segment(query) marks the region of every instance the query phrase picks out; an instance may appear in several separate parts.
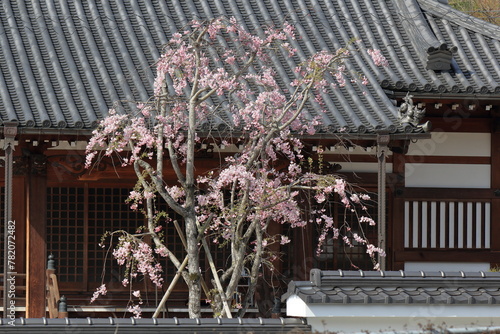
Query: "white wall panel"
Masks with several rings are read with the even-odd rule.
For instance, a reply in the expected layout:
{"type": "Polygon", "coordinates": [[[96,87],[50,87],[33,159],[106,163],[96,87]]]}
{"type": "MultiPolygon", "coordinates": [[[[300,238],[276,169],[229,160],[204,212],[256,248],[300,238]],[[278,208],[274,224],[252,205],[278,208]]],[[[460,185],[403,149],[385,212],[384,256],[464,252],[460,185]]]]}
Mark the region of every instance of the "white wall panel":
{"type": "Polygon", "coordinates": [[[429,187],[452,188],[490,188],[490,178],[491,166],[482,164],[420,164],[408,163],[405,165],[406,187],[429,187]]]}
{"type": "Polygon", "coordinates": [[[435,272],[439,271],[452,272],[457,272],[461,271],[466,272],[477,272],[482,271],[486,272],[490,270],[490,263],[486,262],[479,262],[475,263],[469,262],[405,262],[404,269],[406,271],[414,271],[435,272]]]}
{"type": "Polygon", "coordinates": [[[429,156],[456,156],[489,157],[491,154],[491,134],[485,133],[455,133],[433,132],[430,139],[421,139],[416,142],[411,144],[408,151],[408,155],[429,156]]]}

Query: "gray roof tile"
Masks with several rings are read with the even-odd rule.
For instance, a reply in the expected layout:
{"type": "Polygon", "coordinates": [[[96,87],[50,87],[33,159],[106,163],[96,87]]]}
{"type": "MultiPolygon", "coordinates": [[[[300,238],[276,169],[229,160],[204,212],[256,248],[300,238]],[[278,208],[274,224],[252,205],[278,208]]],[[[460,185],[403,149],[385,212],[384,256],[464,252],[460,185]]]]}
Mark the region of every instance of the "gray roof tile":
{"type": "Polygon", "coordinates": [[[0,319],[0,332],[5,333],[66,333],[70,332],[79,333],[93,333],[97,334],[112,333],[138,333],[142,332],[153,333],[174,333],[178,334],[205,333],[292,333],[300,332],[305,333],[311,333],[311,328],[304,320],[287,318],[273,319],[250,319],[234,318],[230,319],[214,318],[185,319],[181,318],[165,318],[123,319],[111,318],[72,318],[58,319],[36,318],[16,318],[13,326],[10,319],[0,319]]]}
{"type": "MultiPolygon", "coordinates": [[[[142,101],[152,94],[151,88],[154,74],[151,66],[174,31],[181,30],[193,18],[204,18],[222,15],[234,16],[250,29],[257,29],[265,23],[279,23],[286,19],[294,23],[301,38],[294,42],[301,55],[305,57],[317,51],[342,47],[352,38],[360,38],[366,48],[380,48],[389,60],[390,66],[386,68],[373,67],[366,52],[354,55],[347,65],[350,70],[365,73],[371,82],[366,96],[358,85],[349,83],[326,99],[328,111],[324,116],[325,125],[324,132],[338,132],[342,128],[353,134],[373,133],[383,128],[397,133],[407,130],[398,122],[397,109],[386,90],[417,93],[500,94],[500,28],[471,18],[433,0],[376,1],[368,0],[311,0],[163,1],[155,0],[133,1],[114,0],[106,1],[7,1],[3,2],[3,10],[0,14],[0,115],[2,121],[18,121],[21,127],[36,129],[91,129],[104,117],[115,101],[142,101]],[[431,70],[448,64],[451,70],[431,70]]],[[[275,66],[284,87],[292,80],[295,59],[275,59],[275,66]]],[[[312,102],[308,111],[312,115],[320,114],[317,107],[312,102]]]]}
{"type": "Polygon", "coordinates": [[[465,273],[461,272],[412,272],[394,271],[382,272],[340,271],[322,271],[314,268],[311,272],[311,279],[307,282],[291,282],[283,299],[293,294],[297,295],[307,303],[332,304],[461,304],[470,305],[474,304],[483,305],[500,304],[500,273],[492,272],[465,273]]]}

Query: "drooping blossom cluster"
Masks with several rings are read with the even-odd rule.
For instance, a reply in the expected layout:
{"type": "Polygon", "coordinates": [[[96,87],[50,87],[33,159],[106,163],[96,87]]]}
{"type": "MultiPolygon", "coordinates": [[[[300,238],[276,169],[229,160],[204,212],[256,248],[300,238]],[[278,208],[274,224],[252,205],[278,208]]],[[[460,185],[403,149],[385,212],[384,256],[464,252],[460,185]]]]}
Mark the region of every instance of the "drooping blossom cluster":
{"type": "MultiPolygon", "coordinates": [[[[327,177],[325,183],[325,177],[319,182],[322,186],[314,188],[317,192],[314,197],[318,204],[322,204],[326,198],[330,198],[333,192],[338,198],[339,202],[343,204],[343,209],[345,213],[349,213],[352,215],[345,215],[339,214],[339,217],[357,217],[357,220],[348,221],[345,218],[335,223],[332,217],[326,214],[325,208],[318,207],[311,213],[317,217],[313,220],[318,227],[319,235],[316,250],[316,257],[321,258],[325,249],[332,251],[332,246],[335,240],[342,240],[343,244],[350,248],[355,247],[365,247],[373,263],[374,269],[379,270],[377,254],[381,256],[385,257],[385,252],[381,249],[373,245],[366,237],[364,233],[364,224],[371,226],[375,225],[375,221],[369,216],[367,204],[371,199],[368,194],[357,191],[343,179],[339,178],[332,179],[327,177]]],[[[356,264],[351,264],[356,268],[356,264]]]]}
{"type": "MultiPolygon", "coordinates": [[[[268,26],[259,36],[250,33],[233,19],[220,18],[205,22],[193,21],[190,27],[175,34],[156,63],[156,76],[153,86],[155,96],[147,102],[137,104],[136,113],[124,113],[113,109],[94,132],[87,148],[87,167],[103,156],[118,154],[123,165],[134,165],[139,181],[138,185],[129,195],[132,210],[137,210],[153,201],[162,200],[188,223],[196,223],[195,229],[201,234],[187,240],[198,245],[201,237],[209,239],[212,245],[231,245],[232,254],[226,268],[218,268],[226,289],[234,289],[246,264],[251,268],[251,275],[257,277],[262,263],[272,264],[276,257],[269,245],[277,243],[283,245],[290,242],[289,236],[272,234],[266,229],[271,224],[284,224],[298,228],[314,222],[322,227],[318,242],[318,254],[328,238],[343,239],[349,245],[355,243],[366,245],[368,254],[383,253],[346,224],[336,224],[324,209],[316,209],[314,218],[308,218],[304,213],[301,195],[305,191],[313,192],[312,201],[323,206],[335,194],[347,210],[357,211],[369,197],[351,190],[342,178],[304,169],[304,146],[299,135],[313,135],[322,124],[321,115],[311,116],[304,112],[307,103],[312,102],[324,106],[322,94],[328,94],[332,88],[345,86],[348,80],[360,80],[364,86],[368,83],[366,77],[351,78],[344,63],[352,51],[343,49],[333,52],[323,51],[297,62],[296,79],[285,89],[278,84],[276,70],[269,64],[273,57],[281,56],[296,57],[294,28],[286,22],[281,30],[268,26]],[[218,147],[234,145],[237,154],[220,157],[221,167],[207,173],[195,175],[203,163],[192,162],[207,143],[218,147]],[[170,170],[178,177],[177,182],[163,179],[164,171],[151,160],[168,157],[170,170]],[[235,132],[214,137],[212,132],[227,128],[235,132]],[[216,48],[220,40],[226,41],[223,50],[216,48]],[[286,168],[279,163],[287,160],[286,168]]],[[[129,275],[122,280],[125,286],[139,273],[149,277],[158,286],[162,284],[161,268],[154,260],[153,252],[180,263],[157,237],[161,230],[148,206],[148,224],[141,232],[151,235],[155,241],[155,250],[140,238],[124,233],[112,254],[118,263],[127,267],[129,275]]],[[[386,65],[386,60],[378,50],[367,50],[377,65],[386,65]]],[[[366,215],[360,215],[359,223],[375,224],[373,220],[366,215]]],[[[140,305],[131,305],[129,309],[136,317],[141,314],[140,305]]],[[[190,274],[197,275],[200,267],[195,264],[189,266],[190,274]]],[[[226,296],[233,296],[235,291],[225,291],[226,296]]]]}
{"type": "Polygon", "coordinates": [[[90,303],[92,303],[101,295],[106,295],[107,293],[107,289],[105,284],[102,284],[101,286],[97,288],[95,292],[94,292],[92,297],[90,301],[90,303]]]}
{"type": "MultiPolygon", "coordinates": [[[[113,251],[113,255],[119,265],[125,265],[127,269],[131,272],[131,276],[133,277],[138,273],[149,277],[150,279],[156,286],[161,287],[164,279],[161,277],[163,270],[160,264],[156,262],[156,260],[153,255],[153,251],[149,244],[139,239],[129,236],[121,236],[119,239],[119,243],[113,251]]],[[[163,247],[155,249],[156,253],[166,257],[167,254],[163,247]]]]}
{"type": "Polygon", "coordinates": [[[136,319],[141,318],[142,314],[142,310],[140,306],[140,305],[135,304],[137,305],[131,305],[127,308],[128,312],[132,313],[136,319]]]}
{"type": "MultiPolygon", "coordinates": [[[[138,238],[124,231],[116,231],[108,235],[121,234],[119,238],[118,243],[112,253],[118,264],[126,267],[125,277],[122,281],[122,286],[127,286],[132,283],[132,280],[140,274],[150,279],[156,286],[161,287],[164,280],[162,276],[163,271],[162,266],[158,263],[153,254],[153,250],[149,244],[138,238]]],[[[102,284],[94,293],[91,299],[91,303],[95,301],[100,295],[106,295],[107,291],[106,285],[102,284]]],[[[155,247],[154,252],[162,257],[168,257],[168,252],[166,247],[155,247]]],[[[131,308],[135,316],[140,317],[140,307],[137,305],[131,308]]],[[[135,290],[131,294],[139,299],[141,305],[140,290],[135,290]]]]}

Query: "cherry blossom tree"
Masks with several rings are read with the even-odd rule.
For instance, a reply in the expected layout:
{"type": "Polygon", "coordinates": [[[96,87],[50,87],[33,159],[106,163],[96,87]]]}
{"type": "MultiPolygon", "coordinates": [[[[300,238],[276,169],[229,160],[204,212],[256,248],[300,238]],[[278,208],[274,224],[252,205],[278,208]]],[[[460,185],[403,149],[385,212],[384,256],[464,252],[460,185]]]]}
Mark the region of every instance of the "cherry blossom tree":
{"type": "MultiPolygon", "coordinates": [[[[322,104],[322,95],[345,84],[347,80],[357,80],[359,85],[367,85],[366,78],[346,72],[344,62],[351,52],[347,48],[332,52],[322,51],[306,59],[300,59],[293,48],[294,28],[286,23],[279,29],[268,27],[253,34],[247,31],[233,19],[220,18],[201,22],[193,22],[185,31],[174,34],[157,63],[154,93],[150,100],[136,104],[136,112],[125,112],[119,108],[113,108],[94,132],[87,148],[87,167],[91,167],[104,156],[118,156],[123,165],[133,166],[138,181],[128,200],[132,210],[141,210],[146,215],[146,224],[138,231],[110,231],[103,239],[103,246],[110,239],[118,241],[112,253],[118,263],[126,268],[123,284],[127,285],[140,276],[147,276],[158,286],[166,283],[157,256],[169,258],[189,288],[189,317],[199,317],[203,288],[217,315],[231,317],[231,307],[241,308],[239,315],[243,315],[254,292],[263,266],[271,266],[276,255],[272,250],[271,244],[287,244],[290,240],[287,235],[271,234],[268,228],[272,223],[298,228],[311,224],[322,226],[317,252],[327,237],[343,238],[348,245],[354,242],[365,246],[376,266],[376,257],[384,252],[368,241],[362,233],[353,233],[348,224],[375,224],[363,211],[368,195],[355,193],[344,180],[334,175],[318,172],[318,168],[310,168],[303,152],[304,145],[300,138],[314,133],[321,124],[321,117],[312,117],[305,111],[310,103],[322,104]],[[316,203],[324,203],[327,197],[337,194],[346,209],[358,213],[358,222],[345,222],[343,229],[336,227],[321,206],[305,218],[299,195],[303,191],[313,192],[316,203]],[[218,169],[198,173],[197,153],[206,144],[236,148],[235,153],[224,156],[218,169]],[[281,87],[276,80],[278,74],[269,63],[277,58],[289,58],[297,63],[294,80],[281,87]],[[167,224],[175,224],[180,237],[185,243],[185,258],[178,257],[164,239],[162,228],[167,224]],[[211,259],[212,249],[223,246],[228,247],[230,254],[225,267],[216,267],[211,259]],[[250,284],[240,305],[232,300],[244,270],[249,273],[250,284]],[[201,279],[200,256],[208,258],[211,269],[211,288],[201,279]],[[175,180],[164,178],[167,169],[175,173],[175,180]],[[167,204],[169,211],[160,211],[159,201],[167,204]],[[175,212],[183,221],[173,220],[168,212],[175,212]]],[[[140,291],[131,290],[137,302],[129,307],[135,316],[140,316],[140,291]]],[[[376,63],[384,66],[385,60],[377,50],[361,51],[371,56],[376,63]]],[[[107,291],[104,284],[94,293],[93,300],[107,291]]]]}

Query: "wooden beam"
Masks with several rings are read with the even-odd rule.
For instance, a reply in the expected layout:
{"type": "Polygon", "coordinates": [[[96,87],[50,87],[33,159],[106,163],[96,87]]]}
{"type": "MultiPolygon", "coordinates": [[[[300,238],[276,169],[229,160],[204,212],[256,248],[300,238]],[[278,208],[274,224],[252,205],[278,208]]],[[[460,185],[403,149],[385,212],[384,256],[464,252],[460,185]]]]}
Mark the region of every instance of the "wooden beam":
{"type": "Polygon", "coordinates": [[[477,156],[479,157],[463,156],[440,156],[418,155],[414,155],[405,157],[405,162],[410,163],[415,163],[419,164],[423,163],[444,164],[490,164],[492,158],[488,157],[483,157],[477,156]]]}
{"type": "Polygon", "coordinates": [[[495,257],[494,251],[486,250],[475,250],[469,249],[465,250],[459,249],[435,249],[407,249],[403,252],[395,253],[395,261],[398,263],[403,263],[409,261],[414,261],[445,262],[491,262],[495,257]]]}
{"type": "Polygon", "coordinates": [[[430,197],[434,200],[468,200],[472,199],[477,200],[490,200],[493,196],[493,192],[489,189],[454,188],[451,192],[449,188],[404,188],[396,194],[397,197],[401,197],[405,199],[418,200],[420,199],[425,200],[429,200],[430,197]]]}

